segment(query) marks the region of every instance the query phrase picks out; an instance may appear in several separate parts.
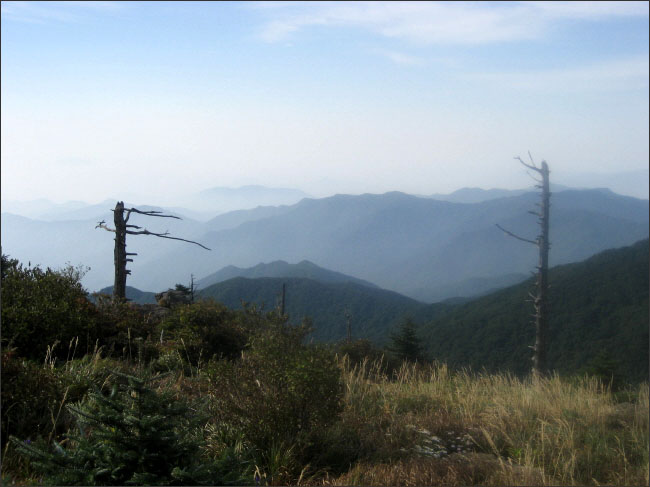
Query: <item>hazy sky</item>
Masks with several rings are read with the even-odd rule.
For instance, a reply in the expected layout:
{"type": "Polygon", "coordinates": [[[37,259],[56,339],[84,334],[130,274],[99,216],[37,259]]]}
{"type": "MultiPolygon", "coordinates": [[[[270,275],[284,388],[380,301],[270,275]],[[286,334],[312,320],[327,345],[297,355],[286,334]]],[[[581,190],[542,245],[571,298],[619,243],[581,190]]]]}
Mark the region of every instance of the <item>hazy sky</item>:
{"type": "Polygon", "coordinates": [[[380,192],[396,190],[422,194],[448,192],[464,186],[516,188],[530,185],[530,179],[512,157],[531,151],[536,159],[546,159],[556,181],[583,173],[609,173],[648,170],[649,19],[647,2],[443,2],[355,3],[65,2],[2,2],[1,115],[2,199],[100,200],[121,196],[137,203],[166,204],[181,195],[210,187],[252,184],[299,188],[318,196],[339,192],[380,192]]]}

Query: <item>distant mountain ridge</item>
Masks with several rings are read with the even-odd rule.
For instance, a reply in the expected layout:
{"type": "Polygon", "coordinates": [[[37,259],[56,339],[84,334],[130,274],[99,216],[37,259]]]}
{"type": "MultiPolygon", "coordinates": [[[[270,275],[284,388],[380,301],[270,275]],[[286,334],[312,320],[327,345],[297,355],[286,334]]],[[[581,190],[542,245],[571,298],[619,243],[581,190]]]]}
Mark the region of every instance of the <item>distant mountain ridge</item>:
{"type": "Polygon", "coordinates": [[[258,185],[246,185],[237,188],[227,187],[215,187],[203,190],[199,192],[200,195],[210,197],[220,197],[236,195],[242,197],[257,197],[283,195],[287,196],[303,198],[309,196],[299,189],[287,188],[270,187],[258,185]]]}
{"type": "MultiPolygon", "coordinates": [[[[153,292],[142,291],[138,289],[131,286],[126,286],[125,292],[127,300],[139,304],[156,304],[155,293],[153,292]]],[[[98,293],[100,294],[104,294],[112,296],[113,290],[113,285],[101,289],[98,293]]]]}
{"type": "MultiPolygon", "coordinates": [[[[535,218],[528,213],[540,199],[538,193],[528,193],[471,204],[454,203],[392,192],[380,195],[340,195],[319,199],[305,199],[270,216],[244,221],[237,226],[207,232],[199,240],[213,250],[209,254],[190,247],[171,252],[160,261],[143,265],[138,274],[143,287],[186,280],[173,269],[180,268],[201,278],[205,276],[205,269],[217,269],[230,265],[245,268],[274,260],[318,262],[319,266],[356,277],[422,301],[434,302],[453,297],[481,294],[507,281],[507,276],[526,275],[533,269],[537,259],[535,247],[508,237],[496,227],[497,223],[513,232],[533,239],[538,230],[535,218]]],[[[648,236],[648,202],[600,190],[568,190],[554,193],[551,198],[551,265],[579,261],[605,249],[629,244],[648,236]]]]}
{"type": "MultiPolygon", "coordinates": [[[[129,267],[132,271],[128,284],[141,289],[165,289],[179,282],[188,283],[192,274],[198,279],[229,265],[247,269],[262,262],[308,260],[330,270],[350,275],[429,303],[450,298],[475,296],[517,281],[532,270],[537,259],[534,247],[508,237],[496,228],[496,223],[525,237],[534,238],[538,230],[534,218],[528,213],[540,199],[537,193],[494,198],[478,203],[456,203],[392,192],[379,195],[338,195],[321,199],[305,198],[295,204],[280,206],[265,206],[218,215],[207,222],[193,220],[157,219],[134,215],[130,221],[151,231],[169,231],[170,235],[197,241],[211,248],[211,252],[186,243],[145,236],[131,236],[127,239],[128,251],[138,253],[129,267]]],[[[606,189],[557,191],[551,195],[551,265],[579,261],[604,249],[626,245],[648,236],[648,201],[618,195],[606,189]]],[[[112,221],[113,201],[85,219],[47,222],[2,213],[2,251],[22,261],[58,268],[68,263],[91,267],[82,282],[93,291],[113,281],[113,239],[105,231],[95,228],[98,220],[112,221]]]]}
{"type": "MultiPolygon", "coordinates": [[[[428,196],[431,198],[449,202],[473,204],[495,199],[507,197],[517,196],[536,190],[533,188],[515,190],[510,190],[494,188],[490,189],[485,189],[474,187],[473,188],[465,187],[448,194],[442,194],[438,193],[428,196]]],[[[571,189],[569,187],[557,184],[551,184],[551,191],[556,192],[571,189]]]]}
{"type": "Polygon", "coordinates": [[[220,213],[237,210],[254,208],[260,206],[273,206],[294,204],[309,195],[298,189],[286,188],[269,187],[257,185],[248,185],[237,188],[225,187],[215,187],[204,190],[192,196],[189,200],[191,206],[205,210],[211,210],[220,213]]]}
{"type": "Polygon", "coordinates": [[[266,277],[279,278],[305,278],[314,280],[323,283],[350,282],[370,287],[377,288],[377,286],[367,281],[350,276],[337,272],[325,269],[307,260],[304,260],[296,264],[290,264],[281,260],[268,263],[261,263],[249,268],[242,268],[234,266],[228,266],[195,282],[199,289],[205,288],[213,284],[237,277],[254,278],[266,277]]]}

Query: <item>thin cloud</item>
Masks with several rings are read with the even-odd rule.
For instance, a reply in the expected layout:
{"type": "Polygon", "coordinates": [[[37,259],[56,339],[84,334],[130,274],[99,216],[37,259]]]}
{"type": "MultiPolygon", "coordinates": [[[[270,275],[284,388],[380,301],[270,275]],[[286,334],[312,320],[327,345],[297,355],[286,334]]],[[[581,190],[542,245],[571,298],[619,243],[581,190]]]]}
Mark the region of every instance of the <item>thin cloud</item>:
{"type": "Polygon", "coordinates": [[[520,72],[480,73],[475,73],[464,75],[465,79],[476,81],[483,83],[487,82],[499,86],[506,86],[516,89],[540,91],[558,91],[562,92],[583,91],[599,91],[641,89],[647,89],[649,85],[649,62],[647,56],[638,56],[630,58],[571,68],[520,72]]]}
{"type": "Polygon", "coordinates": [[[548,17],[566,19],[596,20],[611,17],[648,16],[649,10],[649,6],[648,2],[634,1],[569,1],[559,2],[539,1],[527,2],[540,13],[548,17]]]}
{"type": "Polygon", "coordinates": [[[280,41],[301,30],[316,26],[357,28],[370,31],[381,36],[399,39],[421,44],[478,44],[533,39],[543,36],[551,23],[560,20],[599,20],[612,17],[648,16],[648,2],[508,2],[504,3],[478,2],[332,2],[297,3],[277,2],[268,4],[255,4],[256,8],[270,18],[262,28],[261,37],[268,42],[280,41]]]}

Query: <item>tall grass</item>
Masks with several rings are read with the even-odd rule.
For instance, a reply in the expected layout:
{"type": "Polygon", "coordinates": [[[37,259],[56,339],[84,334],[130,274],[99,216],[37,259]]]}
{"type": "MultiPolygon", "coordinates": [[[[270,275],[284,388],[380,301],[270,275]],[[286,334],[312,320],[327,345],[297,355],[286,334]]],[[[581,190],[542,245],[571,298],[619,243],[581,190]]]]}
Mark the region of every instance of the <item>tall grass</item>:
{"type": "MultiPolygon", "coordinates": [[[[335,422],[319,429],[304,451],[289,443],[277,442],[265,451],[256,451],[236,432],[230,432],[219,422],[210,421],[202,433],[207,438],[206,454],[232,467],[236,483],[338,485],[649,485],[649,402],[648,383],[616,394],[594,377],[523,379],[510,375],[452,371],[443,364],[427,365],[405,363],[392,373],[381,361],[365,361],[354,365],[345,357],[338,360],[344,387],[343,408],[335,422]]],[[[44,439],[64,433],[68,426],[64,405],[81,399],[90,388],[106,388],[114,370],[135,373],[167,372],[159,381],[204,414],[213,394],[224,394],[224,389],[211,390],[209,378],[203,367],[189,368],[181,349],[163,351],[148,364],[140,356],[132,362],[103,358],[101,347],[81,359],[75,359],[75,345],[71,341],[67,361],[55,366],[50,354],[43,365],[30,368],[9,360],[25,378],[21,379],[24,386],[37,368],[51,385],[51,400],[45,401],[39,430],[44,439]]],[[[5,448],[2,471],[26,480],[35,478],[29,466],[5,448]]],[[[40,382],[34,382],[32,395],[43,402],[45,389],[40,382]]],[[[280,409],[290,404],[275,404],[280,409]]]]}
{"type": "MultiPolygon", "coordinates": [[[[355,367],[342,359],[341,364],[346,387],[345,410],[349,422],[372,424],[378,432],[372,440],[391,443],[391,432],[402,431],[402,449],[412,454],[375,456],[370,453],[345,474],[328,480],[335,484],[411,485],[441,483],[453,485],[480,483],[488,485],[518,484],[567,485],[648,485],[648,412],[648,383],[628,392],[632,402],[619,403],[608,387],[596,379],[587,377],[567,379],[556,376],[540,379],[521,379],[505,374],[471,374],[466,371],[452,372],[443,365],[424,366],[406,363],[390,377],[384,373],[380,363],[363,363],[355,367]],[[421,442],[422,435],[409,436],[404,430],[404,425],[437,438],[447,447],[448,454],[437,458],[419,454],[423,449],[404,448],[404,444],[421,442]],[[464,437],[471,438],[471,445],[460,454],[448,442],[464,437]]],[[[389,448],[398,453],[397,443],[389,448]]]]}

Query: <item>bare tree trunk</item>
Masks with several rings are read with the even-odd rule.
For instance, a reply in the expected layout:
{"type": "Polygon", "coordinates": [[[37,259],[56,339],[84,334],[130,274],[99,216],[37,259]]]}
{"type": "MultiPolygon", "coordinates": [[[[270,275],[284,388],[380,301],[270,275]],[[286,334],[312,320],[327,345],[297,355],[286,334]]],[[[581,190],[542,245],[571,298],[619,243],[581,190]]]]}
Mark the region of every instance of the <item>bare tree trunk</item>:
{"type": "Polygon", "coordinates": [[[126,290],[126,278],[127,274],[126,267],[126,222],[124,218],[124,205],[121,201],[116,204],[114,211],[115,237],[114,262],[115,276],[113,291],[113,301],[124,301],[126,298],[125,294],[126,290]]]}
{"type": "Polygon", "coordinates": [[[281,304],[280,311],[280,315],[283,316],[285,315],[285,305],[286,289],[286,285],[284,282],[282,286],[281,304]]]}
{"type": "Polygon", "coordinates": [[[352,341],[351,336],[351,314],[349,310],[346,310],[345,314],[347,321],[347,342],[349,343],[352,341]]]}
{"type": "Polygon", "coordinates": [[[547,359],[548,301],[548,277],[549,233],[550,198],[549,169],[546,162],[542,161],[540,168],[535,165],[529,152],[531,164],[525,163],[520,157],[516,157],[524,166],[538,173],[542,178],[537,187],[541,189],[541,207],[540,212],[532,211],[528,212],[539,216],[540,232],[536,240],[521,237],[503,228],[497,224],[496,226],[510,236],[528,243],[537,245],[539,250],[539,259],[537,269],[537,295],[530,294],[534,304],[536,334],[535,345],[531,347],[534,351],[533,360],[533,377],[546,376],[548,372],[547,359]]]}
{"type": "Polygon", "coordinates": [[[543,162],[540,173],[542,177],[542,198],[540,222],[541,229],[541,233],[538,238],[539,254],[539,260],[537,282],[537,296],[534,301],[535,305],[536,339],[534,348],[533,367],[533,373],[537,375],[546,375],[547,371],[547,360],[546,356],[547,346],[548,312],[548,267],[549,245],[549,211],[550,203],[549,170],[547,162],[543,162]]]}

